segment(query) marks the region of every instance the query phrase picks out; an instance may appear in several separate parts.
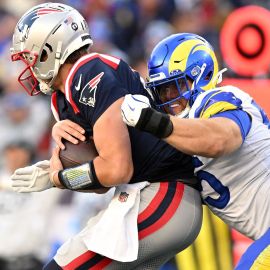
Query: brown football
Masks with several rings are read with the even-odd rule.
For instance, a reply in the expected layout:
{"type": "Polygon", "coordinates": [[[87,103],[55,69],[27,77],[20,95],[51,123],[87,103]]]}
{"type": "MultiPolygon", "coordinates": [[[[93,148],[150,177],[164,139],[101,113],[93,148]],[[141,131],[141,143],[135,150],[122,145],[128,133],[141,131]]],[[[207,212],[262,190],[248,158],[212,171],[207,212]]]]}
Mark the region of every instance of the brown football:
{"type": "Polygon", "coordinates": [[[60,150],[60,152],[59,156],[61,161],[64,168],[68,168],[82,164],[92,160],[98,155],[93,139],[90,139],[86,142],[81,142],[81,141],[77,144],[72,144],[71,142],[65,141],[63,142],[65,146],[65,150],[60,150]]]}

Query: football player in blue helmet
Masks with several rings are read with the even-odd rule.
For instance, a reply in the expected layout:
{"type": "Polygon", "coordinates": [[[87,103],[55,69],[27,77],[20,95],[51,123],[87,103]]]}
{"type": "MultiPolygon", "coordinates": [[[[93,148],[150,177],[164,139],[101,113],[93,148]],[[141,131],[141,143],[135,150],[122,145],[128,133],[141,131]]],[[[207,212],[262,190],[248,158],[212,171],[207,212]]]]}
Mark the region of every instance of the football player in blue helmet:
{"type": "Polygon", "coordinates": [[[181,110],[180,116],[186,117],[189,110],[198,94],[203,91],[215,88],[219,78],[218,63],[212,46],[203,38],[195,34],[187,33],[182,33],[170,36],[159,43],[154,49],[148,62],[149,76],[147,86],[151,91],[158,106],[170,114],[178,115],[181,110]]]}
{"type": "Polygon", "coordinates": [[[221,73],[218,69],[218,64],[212,46],[203,38],[194,34],[183,33],[170,36],[157,44],[152,53],[148,63],[149,73],[149,81],[147,85],[158,108],[162,108],[166,115],[150,107],[149,101],[145,96],[137,95],[127,95],[122,105],[122,116],[125,123],[142,131],[146,131],[157,137],[161,138],[180,151],[192,155],[195,167],[195,173],[202,183],[201,195],[202,199],[209,208],[226,223],[241,233],[257,241],[251,246],[238,265],[237,270],[260,269],[270,269],[270,213],[269,209],[270,201],[269,193],[270,189],[270,144],[269,121],[262,108],[257,105],[251,96],[236,87],[230,85],[216,86],[221,80],[221,73]]]}

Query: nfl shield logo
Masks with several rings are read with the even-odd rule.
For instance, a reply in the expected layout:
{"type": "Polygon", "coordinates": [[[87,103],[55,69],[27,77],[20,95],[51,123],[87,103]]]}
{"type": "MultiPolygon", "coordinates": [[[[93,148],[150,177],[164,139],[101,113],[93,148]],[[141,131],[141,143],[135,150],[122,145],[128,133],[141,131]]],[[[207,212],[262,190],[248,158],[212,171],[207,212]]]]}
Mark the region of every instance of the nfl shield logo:
{"type": "Polygon", "coordinates": [[[129,194],[125,192],[121,192],[118,198],[119,201],[122,202],[126,202],[128,198],[129,194]]]}

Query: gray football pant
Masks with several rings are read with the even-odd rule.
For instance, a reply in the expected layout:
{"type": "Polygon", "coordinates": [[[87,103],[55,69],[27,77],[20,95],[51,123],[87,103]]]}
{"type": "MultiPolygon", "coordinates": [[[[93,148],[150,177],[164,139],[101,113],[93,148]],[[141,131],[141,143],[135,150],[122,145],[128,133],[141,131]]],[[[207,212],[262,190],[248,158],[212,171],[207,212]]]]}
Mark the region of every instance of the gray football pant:
{"type": "Polygon", "coordinates": [[[183,250],[195,240],[200,230],[202,221],[202,206],[199,192],[190,187],[178,182],[154,183],[144,188],[141,192],[138,221],[139,241],[139,246],[138,259],[132,262],[126,263],[115,261],[90,251],[88,251],[84,243],[78,235],[72,238],[65,246],[65,252],[59,252],[44,270],[59,269],[75,270],[93,269],[120,270],[124,269],[128,270],[135,269],[141,270],[143,269],[150,270],[158,269],[167,261],[179,252],[183,250]]]}

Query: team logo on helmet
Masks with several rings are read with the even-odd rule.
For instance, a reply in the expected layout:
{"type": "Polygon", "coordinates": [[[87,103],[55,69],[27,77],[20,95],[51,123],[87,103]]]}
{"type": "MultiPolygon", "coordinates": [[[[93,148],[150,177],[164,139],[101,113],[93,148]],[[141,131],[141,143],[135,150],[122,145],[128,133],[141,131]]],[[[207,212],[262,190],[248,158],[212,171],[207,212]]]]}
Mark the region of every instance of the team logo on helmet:
{"type": "Polygon", "coordinates": [[[101,79],[104,74],[104,72],[102,72],[100,73],[92,79],[91,79],[89,83],[87,83],[85,87],[83,89],[80,96],[79,102],[85,105],[93,107],[95,106],[96,97],[95,99],[97,87],[101,79]]]}
{"type": "Polygon", "coordinates": [[[195,66],[191,71],[191,75],[193,76],[197,76],[200,72],[200,70],[201,70],[199,66],[195,66]]]}
{"type": "Polygon", "coordinates": [[[63,10],[59,8],[55,7],[50,7],[46,8],[39,8],[32,11],[27,15],[23,17],[21,21],[18,24],[18,28],[20,32],[22,32],[25,25],[26,25],[29,27],[33,26],[32,25],[40,16],[45,15],[56,12],[63,12],[63,10]]]}

